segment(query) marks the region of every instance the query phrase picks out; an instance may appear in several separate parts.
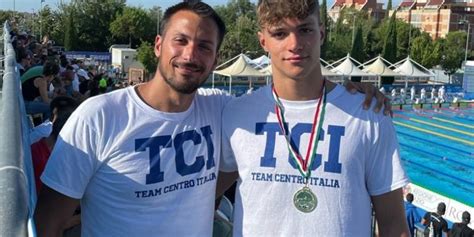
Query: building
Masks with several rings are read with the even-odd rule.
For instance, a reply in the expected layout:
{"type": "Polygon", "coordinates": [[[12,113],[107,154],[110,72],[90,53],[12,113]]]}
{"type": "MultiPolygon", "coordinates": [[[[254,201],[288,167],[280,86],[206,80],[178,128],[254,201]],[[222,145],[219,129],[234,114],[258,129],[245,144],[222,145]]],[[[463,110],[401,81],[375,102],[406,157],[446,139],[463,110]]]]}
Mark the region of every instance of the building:
{"type": "MultiPolygon", "coordinates": [[[[467,31],[469,29],[470,33],[469,48],[473,49],[473,42],[474,10],[474,0],[403,0],[400,4],[397,9],[396,17],[428,33],[434,39],[441,37],[445,37],[449,32],[463,30],[467,31]]],[[[390,11],[390,16],[394,11],[390,11]]]]}
{"type": "Polygon", "coordinates": [[[383,3],[377,3],[377,0],[336,0],[329,10],[328,14],[335,23],[340,16],[341,11],[345,8],[350,8],[352,7],[357,10],[363,10],[367,11],[372,18],[377,22],[381,20],[385,17],[386,12],[383,8],[383,3]]]}
{"type": "MultiPolygon", "coordinates": [[[[136,49],[126,48],[110,48],[110,49],[112,56],[112,66],[120,72],[118,73],[127,74],[128,74],[130,66],[131,65],[135,62],[136,62],[136,57],[137,53],[136,49]]],[[[122,75],[122,77],[126,77],[128,75],[122,75]]]]}

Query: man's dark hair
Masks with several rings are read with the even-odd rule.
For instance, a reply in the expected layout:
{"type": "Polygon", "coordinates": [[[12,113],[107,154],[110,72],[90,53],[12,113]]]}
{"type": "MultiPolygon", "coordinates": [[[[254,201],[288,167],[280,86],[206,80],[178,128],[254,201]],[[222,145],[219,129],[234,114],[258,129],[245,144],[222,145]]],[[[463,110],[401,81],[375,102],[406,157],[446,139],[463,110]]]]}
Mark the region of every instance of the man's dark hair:
{"type": "Polygon", "coordinates": [[[470,213],[466,211],[465,210],[462,214],[462,222],[466,224],[469,224],[471,219],[470,213]]]}
{"type": "Polygon", "coordinates": [[[440,202],[437,207],[437,210],[438,214],[444,215],[446,210],[446,204],[444,202],[440,202]]]}
{"type": "Polygon", "coordinates": [[[412,203],[414,199],[414,195],[412,193],[408,193],[406,196],[406,198],[407,202],[412,203]]]}
{"type": "Polygon", "coordinates": [[[15,49],[16,53],[16,59],[17,63],[21,63],[21,60],[24,59],[28,58],[28,56],[32,57],[29,54],[27,49],[23,47],[18,47],[15,49]]]}
{"type": "Polygon", "coordinates": [[[216,24],[218,29],[218,40],[217,49],[219,49],[224,37],[226,32],[226,28],[225,24],[218,14],[216,13],[214,9],[207,4],[200,1],[194,0],[187,0],[189,1],[184,1],[168,8],[165,12],[162,21],[161,19],[160,32],[160,36],[166,34],[167,27],[170,19],[174,14],[180,11],[190,11],[204,18],[209,18],[213,20],[216,24]]]}
{"type": "Polygon", "coordinates": [[[43,71],[43,75],[45,76],[49,76],[58,74],[59,70],[60,70],[59,66],[56,62],[52,61],[48,61],[44,64],[43,71]]]}
{"type": "Polygon", "coordinates": [[[53,124],[52,135],[56,137],[57,138],[59,134],[60,131],[66,122],[67,120],[77,107],[80,104],[76,100],[70,97],[64,96],[58,96],[52,100],[50,104],[50,108],[53,113],[56,108],[55,114],[56,118],[53,124]]]}

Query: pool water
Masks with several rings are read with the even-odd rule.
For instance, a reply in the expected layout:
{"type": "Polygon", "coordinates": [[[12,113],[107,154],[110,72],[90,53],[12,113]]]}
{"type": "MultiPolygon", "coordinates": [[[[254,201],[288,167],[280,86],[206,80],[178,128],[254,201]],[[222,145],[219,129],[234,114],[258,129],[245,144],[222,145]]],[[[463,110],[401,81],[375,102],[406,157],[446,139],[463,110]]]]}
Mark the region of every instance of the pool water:
{"type": "Polygon", "coordinates": [[[470,206],[474,206],[474,108],[448,108],[424,110],[414,110],[394,111],[394,116],[393,120],[395,125],[400,146],[401,157],[411,182],[424,188],[470,206]]]}

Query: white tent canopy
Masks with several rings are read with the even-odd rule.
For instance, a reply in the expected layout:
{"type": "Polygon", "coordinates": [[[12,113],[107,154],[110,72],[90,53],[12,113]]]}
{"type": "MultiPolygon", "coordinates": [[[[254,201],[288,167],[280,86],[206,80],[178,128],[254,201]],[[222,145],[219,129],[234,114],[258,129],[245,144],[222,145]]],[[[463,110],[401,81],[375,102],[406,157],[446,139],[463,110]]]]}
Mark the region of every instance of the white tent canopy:
{"type": "Polygon", "coordinates": [[[266,55],[263,55],[250,61],[251,65],[252,64],[257,68],[263,68],[269,65],[270,65],[271,61],[266,55]]]}
{"type": "Polygon", "coordinates": [[[358,63],[355,59],[351,58],[349,54],[347,56],[337,61],[330,65],[331,66],[338,65],[331,69],[331,71],[345,76],[361,76],[359,77],[366,76],[374,76],[374,74],[366,72],[363,71],[358,68],[358,66],[354,65],[353,61],[358,63]],[[339,65],[336,64],[340,63],[339,64],[339,65]]]}
{"type": "Polygon", "coordinates": [[[236,76],[247,77],[263,77],[268,75],[266,74],[261,72],[254,68],[246,61],[244,57],[247,57],[243,54],[240,54],[237,58],[234,63],[232,63],[229,67],[219,70],[214,71],[214,73],[221,75],[232,77],[236,76]]]}
{"type": "Polygon", "coordinates": [[[399,73],[395,72],[388,67],[385,63],[390,63],[379,55],[379,56],[371,60],[370,60],[363,64],[364,68],[362,70],[366,72],[374,74],[378,76],[378,85],[380,88],[381,84],[381,77],[384,76],[390,76],[394,77],[397,76],[401,76],[399,73]],[[370,64],[366,66],[365,67],[366,64],[370,64]]]}
{"type": "MultiPolygon", "coordinates": [[[[220,70],[216,70],[213,72],[212,79],[213,87],[214,85],[214,74],[217,74],[226,76],[230,77],[229,84],[229,93],[231,93],[232,87],[232,78],[235,77],[265,77],[269,75],[263,72],[261,72],[251,66],[245,58],[249,58],[243,54],[238,55],[238,56],[233,58],[233,60],[235,60],[231,65],[226,68],[220,70]]],[[[223,65],[227,63],[227,62],[223,64],[223,65]]]]}
{"type": "Polygon", "coordinates": [[[385,63],[386,61],[388,64],[388,61],[384,59],[380,56],[377,57],[364,63],[369,65],[364,66],[363,71],[374,74],[380,76],[400,76],[402,75],[396,72],[395,72],[388,67],[385,63]]]}
{"type": "Polygon", "coordinates": [[[398,73],[404,76],[411,77],[434,77],[435,75],[427,69],[413,60],[408,56],[408,57],[398,62],[392,66],[396,68],[393,71],[398,73]],[[421,71],[418,67],[422,69],[424,71],[421,71]]]}

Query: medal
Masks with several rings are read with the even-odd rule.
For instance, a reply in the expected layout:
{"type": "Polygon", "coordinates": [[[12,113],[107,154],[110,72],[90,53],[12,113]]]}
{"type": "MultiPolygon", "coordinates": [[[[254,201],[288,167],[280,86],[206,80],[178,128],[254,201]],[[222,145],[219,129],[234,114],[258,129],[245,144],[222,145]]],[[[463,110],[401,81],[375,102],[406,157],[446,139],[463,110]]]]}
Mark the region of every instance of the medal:
{"type": "MultiPolygon", "coordinates": [[[[284,108],[274,87],[272,87],[272,93],[276,104],[275,109],[279,124],[287,143],[289,152],[291,157],[295,162],[300,173],[305,178],[306,182],[311,175],[311,167],[310,167],[315,156],[318,143],[319,136],[324,118],[326,101],[326,97],[325,80],[323,80],[322,91],[320,100],[318,102],[316,109],[306,156],[303,160],[303,158],[296,146],[292,140],[284,116],[284,108]]],[[[317,200],[316,196],[307,185],[295,193],[293,198],[293,202],[297,210],[306,213],[312,212],[317,207],[317,200]]]]}
{"type": "Polygon", "coordinates": [[[313,211],[317,206],[317,199],[314,193],[306,186],[305,186],[294,194],[293,201],[294,204],[296,208],[300,211],[305,213],[309,213],[313,211]]]}

